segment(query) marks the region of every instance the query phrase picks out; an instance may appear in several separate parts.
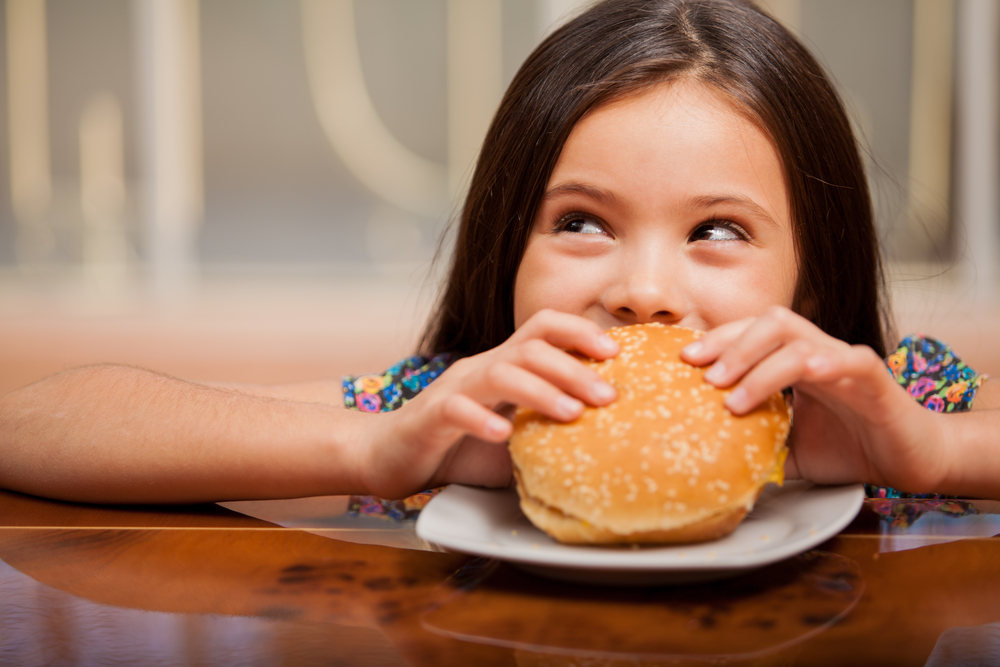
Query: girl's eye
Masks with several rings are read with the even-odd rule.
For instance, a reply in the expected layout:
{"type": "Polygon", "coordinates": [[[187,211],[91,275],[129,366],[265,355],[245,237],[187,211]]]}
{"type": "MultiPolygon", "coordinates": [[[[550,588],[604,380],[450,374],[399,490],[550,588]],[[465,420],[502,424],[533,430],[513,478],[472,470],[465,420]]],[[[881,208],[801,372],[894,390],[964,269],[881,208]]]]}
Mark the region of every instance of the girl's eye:
{"type": "Polygon", "coordinates": [[[607,234],[601,223],[594,219],[579,213],[571,213],[560,219],[556,226],[556,231],[586,234],[607,234]]]}
{"type": "Polygon", "coordinates": [[[714,221],[700,225],[695,229],[690,238],[690,242],[699,241],[733,241],[748,240],[748,234],[740,227],[734,223],[726,221],[714,221]]]}

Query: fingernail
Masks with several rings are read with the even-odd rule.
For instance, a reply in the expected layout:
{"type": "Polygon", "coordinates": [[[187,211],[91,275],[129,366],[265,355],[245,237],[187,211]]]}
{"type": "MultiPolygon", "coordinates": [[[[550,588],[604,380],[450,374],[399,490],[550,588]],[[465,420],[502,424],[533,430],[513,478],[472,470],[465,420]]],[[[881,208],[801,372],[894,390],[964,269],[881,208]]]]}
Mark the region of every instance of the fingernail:
{"type": "Polygon", "coordinates": [[[616,341],[607,334],[602,334],[597,341],[597,345],[601,350],[610,354],[618,352],[619,347],[616,341]]]}
{"type": "Polygon", "coordinates": [[[746,390],[742,387],[738,387],[728,395],[723,404],[732,412],[743,412],[747,407],[748,398],[746,390]]]}
{"type": "Polygon", "coordinates": [[[567,418],[575,418],[583,408],[583,404],[577,400],[566,396],[562,396],[557,401],[557,411],[563,416],[567,418]]]}
{"type": "Polygon", "coordinates": [[[727,371],[725,364],[721,362],[717,362],[707,370],[704,376],[705,380],[712,383],[717,383],[723,379],[727,371]]]}
{"type": "Polygon", "coordinates": [[[700,342],[693,342],[682,349],[683,355],[691,357],[697,356],[699,352],[703,349],[703,344],[700,342]]]}
{"type": "Polygon", "coordinates": [[[604,403],[609,402],[615,398],[616,392],[614,388],[609,384],[602,381],[598,381],[593,384],[592,389],[592,395],[598,403],[604,403]]]}
{"type": "Polygon", "coordinates": [[[485,426],[487,432],[494,435],[500,435],[506,433],[509,423],[507,420],[498,416],[489,418],[485,426]]]}

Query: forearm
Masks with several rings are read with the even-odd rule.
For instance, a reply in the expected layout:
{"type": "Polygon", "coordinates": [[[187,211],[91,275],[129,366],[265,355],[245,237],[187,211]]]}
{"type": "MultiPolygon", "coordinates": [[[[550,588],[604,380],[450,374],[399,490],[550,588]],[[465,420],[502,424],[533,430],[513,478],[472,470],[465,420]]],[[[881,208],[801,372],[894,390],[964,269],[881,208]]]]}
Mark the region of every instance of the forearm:
{"type": "Polygon", "coordinates": [[[129,367],[101,366],[71,370],[0,398],[0,487],[61,499],[91,502],[194,502],[231,499],[287,497],[361,492],[354,447],[371,416],[328,405],[267,398],[188,382],[129,367]]]}
{"type": "Polygon", "coordinates": [[[343,395],[340,382],[332,380],[318,380],[312,381],[274,385],[238,383],[202,382],[205,386],[258,396],[305,402],[322,403],[334,406],[343,406],[343,395]]]}
{"type": "Polygon", "coordinates": [[[936,415],[946,428],[943,440],[947,449],[948,466],[945,480],[938,492],[962,497],[1000,499],[1000,410],[991,409],[951,415],[936,415]]]}

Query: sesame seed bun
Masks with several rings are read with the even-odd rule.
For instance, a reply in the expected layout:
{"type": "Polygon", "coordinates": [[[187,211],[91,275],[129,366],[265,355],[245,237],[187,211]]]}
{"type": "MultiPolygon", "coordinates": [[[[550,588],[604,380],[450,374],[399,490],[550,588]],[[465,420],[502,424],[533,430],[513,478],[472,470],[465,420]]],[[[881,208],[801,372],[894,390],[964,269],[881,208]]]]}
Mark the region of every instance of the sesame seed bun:
{"type": "Polygon", "coordinates": [[[652,323],[615,328],[607,331],[622,347],[618,356],[602,362],[584,361],[618,390],[619,398],[607,407],[587,407],[579,420],[563,424],[521,407],[516,411],[510,447],[522,510],[535,525],[564,543],[680,543],[710,540],[726,535],[738,526],[768,482],[782,482],[790,413],[782,394],[776,393],[759,408],[744,416],[734,416],[722,404],[729,391],[717,389],[703,380],[703,371],[680,360],[679,350],[702,335],[695,330],[652,323]]]}

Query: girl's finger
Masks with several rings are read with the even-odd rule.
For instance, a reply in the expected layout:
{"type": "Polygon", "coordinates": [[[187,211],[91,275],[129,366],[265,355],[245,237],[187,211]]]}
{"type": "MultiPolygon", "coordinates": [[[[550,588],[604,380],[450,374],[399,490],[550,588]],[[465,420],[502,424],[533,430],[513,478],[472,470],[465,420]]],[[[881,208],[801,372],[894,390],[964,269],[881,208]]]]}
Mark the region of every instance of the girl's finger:
{"type": "Polygon", "coordinates": [[[721,325],[704,334],[697,340],[684,347],[681,352],[682,359],[688,363],[697,366],[704,366],[714,361],[746,331],[756,318],[746,318],[721,325]]]}
{"type": "Polygon", "coordinates": [[[507,440],[512,430],[511,422],[468,396],[461,394],[453,394],[443,400],[440,409],[443,422],[467,434],[488,442],[499,443],[507,440]]]}
{"type": "MultiPolygon", "coordinates": [[[[824,333],[807,320],[785,308],[771,307],[764,316],[756,318],[734,342],[722,352],[705,374],[705,380],[719,387],[726,387],[735,383],[749,371],[778,350],[796,342],[796,349],[800,355],[809,352],[802,345],[810,341],[818,349],[837,344],[835,340],[824,333]]],[[[840,342],[840,346],[847,347],[846,343],[840,342]]]]}
{"type": "Polygon", "coordinates": [[[852,404],[857,411],[868,414],[879,420],[887,414],[883,403],[887,395],[894,398],[896,394],[895,382],[886,371],[885,363],[869,346],[855,345],[841,349],[819,351],[806,359],[803,380],[814,386],[813,393],[820,392],[830,395],[845,403],[852,404]]]}
{"type": "Polygon", "coordinates": [[[739,383],[727,397],[724,404],[734,414],[740,415],[751,411],[775,393],[802,380],[807,368],[807,361],[815,355],[815,348],[805,341],[795,341],[782,347],[759,362],[741,379],[739,383]]]}
{"type": "Polygon", "coordinates": [[[834,346],[819,348],[806,340],[797,340],[785,346],[756,365],[740,382],[726,400],[726,406],[737,415],[749,412],[775,392],[793,385],[814,394],[825,394],[843,403],[850,403],[863,410],[873,407],[873,403],[884,389],[885,382],[891,382],[884,370],[884,363],[867,346],[834,346]]]}
{"type": "Polygon", "coordinates": [[[507,341],[511,344],[516,344],[532,338],[541,339],[560,349],[577,351],[591,358],[601,360],[609,358],[617,354],[619,350],[619,345],[594,322],[578,316],[547,309],[543,309],[527,320],[507,341]]]}
{"type": "Polygon", "coordinates": [[[617,393],[613,387],[602,379],[600,375],[563,350],[558,349],[539,339],[532,339],[511,348],[504,355],[506,359],[540,377],[559,389],[592,405],[605,405],[611,402],[617,397],[617,393]]]}
{"type": "Polygon", "coordinates": [[[577,418],[582,413],[584,405],[580,400],[568,395],[552,384],[530,371],[509,362],[500,361],[489,366],[483,374],[462,392],[471,399],[483,405],[496,405],[502,403],[510,403],[527,407],[558,421],[570,421],[577,418]]]}

